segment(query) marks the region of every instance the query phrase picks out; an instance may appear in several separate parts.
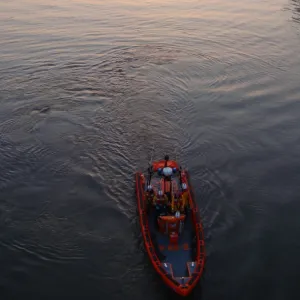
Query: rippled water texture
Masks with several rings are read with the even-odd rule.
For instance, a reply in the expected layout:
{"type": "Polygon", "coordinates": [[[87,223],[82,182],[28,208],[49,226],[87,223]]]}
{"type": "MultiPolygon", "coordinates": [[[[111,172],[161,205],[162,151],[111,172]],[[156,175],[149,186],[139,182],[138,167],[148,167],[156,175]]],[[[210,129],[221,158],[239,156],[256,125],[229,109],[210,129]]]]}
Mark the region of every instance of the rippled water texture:
{"type": "Polygon", "coordinates": [[[227,0],[181,0],[120,1],[72,0],[49,1],[27,0],[13,0],[0,2],[0,265],[0,299],[177,299],[161,283],[145,256],[136,215],[133,174],[147,165],[153,144],[157,159],[166,153],[178,158],[190,171],[205,228],[207,259],[205,276],[190,299],[279,299],[299,299],[300,249],[299,194],[300,140],[299,133],[300,101],[300,2],[295,0],[227,0]]]}

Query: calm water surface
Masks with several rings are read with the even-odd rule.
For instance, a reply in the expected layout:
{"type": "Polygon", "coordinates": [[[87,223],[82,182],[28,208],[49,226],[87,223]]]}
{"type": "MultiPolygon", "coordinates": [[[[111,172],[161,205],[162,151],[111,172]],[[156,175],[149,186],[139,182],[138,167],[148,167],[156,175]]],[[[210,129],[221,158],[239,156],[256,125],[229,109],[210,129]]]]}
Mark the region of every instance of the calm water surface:
{"type": "Polygon", "coordinates": [[[154,144],[157,159],[166,153],[174,155],[189,169],[205,227],[207,258],[205,277],[189,299],[285,299],[299,299],[300,259],[300,223],[299,219],[300,171],[300,2],[295,0],[201,0],[154,0],[144,1],[122,0],[99,1],[93,0],[13,0],[0,2],[0,266],[0,299],[177,299],[161,283],[144,253],[136,212],[133,178],[134,171],[145,167],[154,144]]]}

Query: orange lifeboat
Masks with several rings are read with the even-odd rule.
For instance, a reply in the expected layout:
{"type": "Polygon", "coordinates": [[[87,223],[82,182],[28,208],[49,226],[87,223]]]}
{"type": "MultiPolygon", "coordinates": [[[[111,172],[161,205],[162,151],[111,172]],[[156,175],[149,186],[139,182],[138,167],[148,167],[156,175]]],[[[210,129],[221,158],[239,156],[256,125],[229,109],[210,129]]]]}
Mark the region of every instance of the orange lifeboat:
{"type": "Polygon", "coordinates": [[[155,270],[160,276],[165,284],[178,294],[182,296],[186,296],[190,294],[199,281],[203,273],[205,257],[203,228],[196,203],[191,186],[188,172],[180,167],[176,161],[167,159],[156,161],[152,163],[148,176],[138,171],[135,176],[136,186],[136,194],[140,224],[146,251],[155,270]],[[183,214],[176,212],[176,214],[172,213],[169,205],[161,205],[160,202],[154,203],[147,201],[148,188],[153,189],[155,195],[165,193],[172,197],[183,192],[187,195],[186,207],[183,214]],[[164,184],[166,181],[171,183],[171,188],[169,192],[164,190],[164,184]],[[164,168],[168,168],[167,173],[167,179],[163,173],[164,168]]]}

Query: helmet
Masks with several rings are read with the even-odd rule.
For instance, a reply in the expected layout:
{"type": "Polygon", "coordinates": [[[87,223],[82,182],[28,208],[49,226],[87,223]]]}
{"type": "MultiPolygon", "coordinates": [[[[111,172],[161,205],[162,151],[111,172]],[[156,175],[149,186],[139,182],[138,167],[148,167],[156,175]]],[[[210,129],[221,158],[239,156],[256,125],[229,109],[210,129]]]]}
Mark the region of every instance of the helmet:
{"type": "Polygon", "coordinates": [[[185,183],[182,184],[182,189],[185,190],[187,189],[187,184],[185,183]]]}
{"type": "Polygon", "coordinates": [[[173,171],[172,168],[168,167],[164,167],[163,170],[163,175],[166,176],[171,176],[173,171]]]}
{"type": "Polygon", "coordinates": [[[150,191],[152,190],[152,185],[148,185],[147,190],[150,191]]]}
{"type": "Polygon", "coordinates": [[[164,195],[163,194],[163,193],[160,189],[158,192],[159,197],[160,196],[164,195]]]}

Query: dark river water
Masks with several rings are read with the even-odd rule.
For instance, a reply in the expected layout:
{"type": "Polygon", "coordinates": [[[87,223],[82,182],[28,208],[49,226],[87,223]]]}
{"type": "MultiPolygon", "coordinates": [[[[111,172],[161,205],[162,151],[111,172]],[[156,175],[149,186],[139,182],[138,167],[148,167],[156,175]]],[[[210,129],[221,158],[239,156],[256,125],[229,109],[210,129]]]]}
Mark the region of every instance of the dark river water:
{"type": "Polygon", "coordinates": [[[198,287],[189,298],[206,300],[229,299],[281,300],[300,299],[300,33],[300,1],[292,0],[159,0],[140,1],[128,0],[9,0],[0,3],[0,294],[1,300],[20,299],[145,299],[178,299],[160,281],[144,252],[136,211],[134,188],[134,171],[145,169],[153,146],[155,159],[167,153],[189,168],[204,225],[207,257],[205,273],[198,287]]]}

